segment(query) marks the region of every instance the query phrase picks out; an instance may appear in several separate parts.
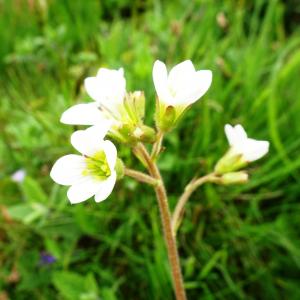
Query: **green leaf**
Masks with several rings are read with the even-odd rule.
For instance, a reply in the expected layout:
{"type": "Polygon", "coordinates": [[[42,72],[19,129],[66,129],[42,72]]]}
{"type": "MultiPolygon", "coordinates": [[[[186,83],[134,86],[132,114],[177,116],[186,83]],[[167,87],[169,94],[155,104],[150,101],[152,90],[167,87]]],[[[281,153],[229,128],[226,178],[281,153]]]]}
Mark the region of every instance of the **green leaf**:
{"type": "Polygon", "coordinates": [[[15,205],[8,208],[7,210],[10,217],[14,219],[14,220],[23,221],[25,218],[33,213],[33,210],[31,206],[27,204],[18,204],[20,205],[15,205]]]}
{"type": "Polygon", "coordinates": [[[29,224],[33,222],[43,216],[48,212],[47,208],[37,203],[28,203],[24,204],[20,204],[9,207],[8,210],[9,215],[15,220],[20,221],[25,224],[29,224]]]}
{"type": "Polygon", "coordinates": [[[37,181],[30,177],[26,176],[21,186],[23,194],[26,200],[27,200],[30,202],[40,202],[47,203],[48,199],[47,195],[45,193],[37,181]]]}
{"type": "Polygon", "coordinates": [[[98,290],[96,281],[93,275],[89,274],[85,277],[76,273],[72,272],[64,271],[59,272],[55,272],[53,276],[52,281],[55,287],[65,299],[76,300],[95,300],[99,299],[98,294],[98,290]]]}
{"type": "Polygon", "coordinates": [[[62,271],[63,272],[57,272],[53,274],[53,276],[52,281],[55,287],[60,293],[61,295],[67,299],[74,300],[80,299],[81,295],[85,294],[85,288],[83,285],[84,277],[75,273],[62,271]]]}
{"type": "Polygon", "coordinates": [[[217,265],[219,260],[224,256],[225,252],[224,250],[221,250],[214,253],[214,254],[206,264],[201,271],[200,276],[201,279],[203,279],[207,277],[207,276],[213,268],[217,265]]]}

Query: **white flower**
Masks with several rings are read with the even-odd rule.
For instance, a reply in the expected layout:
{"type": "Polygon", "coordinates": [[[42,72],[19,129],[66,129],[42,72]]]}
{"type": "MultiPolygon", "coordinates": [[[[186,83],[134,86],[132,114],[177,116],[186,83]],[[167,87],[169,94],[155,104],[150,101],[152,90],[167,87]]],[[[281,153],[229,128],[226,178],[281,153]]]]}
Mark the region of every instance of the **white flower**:
{"type": "Polygon", "coordinates": [[[150,142],[154,139],[149,135],[149,128],[143,124],[143,120],[145,111],[145,100],[144,93],[140,91],[136,91],[132,93],[126,93],[126,83],[123,69],[115,70],[100,68],[96,77],[90,77],[85,79],[85,87],[88,93],[95,101],[90,103],[73,105],[62,114],[61,121],[62,123],[74,125],[100,125],[108,121],[110,122],[109,132],[110,136],[116,140],[123,143],[130,143],[140,141],[150,142]],[[138,128],[144,128],[140,136],[136,136],[134,131],[138,128]]]}
{"type": "Polygon", "coordinates": [[[13,181],[18,183],[22,183],[24,180],[26,176],[26,171],[24,169],[20,169],[18,170],[11,175],[12,182],[13,181]]]}
{"type": "Polygon", "coordinates": [[[60,184],[70,186],[67,193],[68,198],[72,204],[84,201],[93,196],[95,196],[95,201],[98,202],[105,200],[111,193],[115,184],[117,176],[115,168],[117,159],[117,150],[113,143],[107,140],[103,140],[107,132],[109,125],[104,123],[102,126],[92,126],[85,130],[80,130],[73,133],[71,137],[71,144],[83,155],[78,155],[72,154],[64,156],[57,160],[52,169],[50,175],[54,181],[60,184]]]}
{"type": "Polygon", "coordinates": [[[261,141],[249,138],[248,138],[246,133],[244,129],[241,125],[232,126],[226,123],[225,128],[225,133],[227,137],[229,143],[234,153],[241,155],[246,162],[251,162],[259,159],[264,156],[268,152],[269,148],[269,141],[261,141]]]}
{"type": "Polygon", "coordinates": [[[162,62],[158,60],[154,62],[153,71],[153,79],[155,87],[159,100],[168,106],[189,106],[203,96],[210,87],[212,80],[212,72],[209,70],[204,70],[196,71],[191,61],[189,60],[182,62],[172,68],[168,75],[166,65],[162,62]]]}
{"type": "Polygon", "coordinates": [[[86,90],[89,95],[95,102],[84,104],[78,104],[70,108],[64,112],[61,118],[61,122],[66,124],[89,125],[93,125],[101,123],[105,119],[115,120],[120,118],[120,109],[122,109],[124,99],[126,92],[126,81],[124,77],[124,72],[122,68],[118,70],[112,70],[104,68],[100,68],[96,76],[97,77],[87,77],[84,82],[86,90]]]}
{"type": "MultiPolygon", "coordinates": [[[[246,167],[248,163],[259,159],[267,153],[269,149],[269,141],[259,141],[254,139],[248,138],[244,128],[240,125],[232,126],[226,123],[225,128],[225,133],[227,137],[230,146],[229,150],[225,154],[217,163],[215,167],[215,172],[218,174],[228,174],[235,171],[246,167]]],[[[241,172],[239,172],[233,173],[235,178],[237,174],[241,172]]]]}

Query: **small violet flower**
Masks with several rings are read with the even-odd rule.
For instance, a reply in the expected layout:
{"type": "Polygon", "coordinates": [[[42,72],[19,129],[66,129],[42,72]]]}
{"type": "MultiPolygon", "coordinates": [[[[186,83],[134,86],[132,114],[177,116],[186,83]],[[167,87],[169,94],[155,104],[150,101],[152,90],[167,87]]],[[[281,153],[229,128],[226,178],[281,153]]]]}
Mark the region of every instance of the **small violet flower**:
{"type": "Polygon", "coordinates": [[[11,180],[17,183],[22,183],[24,180],[26,176],[26,171],[24,169],[20,169],[18,170],[11,175],[11,180]]]}
{"type": "Polygon", "coordinates": [[[241,125],[232,126],[226,123],[225,128],[225,133],[229,143],[230,147],[229,151],[223,156],[217,164],[215,169],[217,173],[225,173],[237,170],[245,166],[249,163],[255,161],[259,159],[268,153],[269,149],[269,142],[256,140],[248,137],[244,129],[241,125]]]}
{"type": "Polygon", "coordinates": [[[50,254],[46,252],[41,252],[40,257],[40,265],[50,265],[56,262],[56,258],[50,254]]]}
{"type": "Polygon", "coordinates": [[[95,201],[98,202],[105,200],[111,193],[115,184],[117,177],[116,166],[117,168],[117,151],[115,146],[111,141],[103,140],[110,125],[102,123],[102,126],[92,126],[85,130],[80,130],[73,133],[71,137],[71,142],[74,148],[79,151],[82,155],[78,155],[72,154],[64,156],[57,160],[52,169],[50,175],[54,181],[60,184],[70,186],[67,193],[68,198],[72,204],[82,202],[95,195],[95,201]]]}
{"type": "Polygon", "coordinates": [[[196,71],[192,62],[188,60],[180,63],[171,69],[169,75],[166,66],[163,62],[158,60],[154,63],[153,70],[153,79],[158,98],[157,112],[156,117],[156,123],[161,130],[166,131],[173,127],[180,116],[186,108],[195,102],[206,93],[210,86],[212,81],[212,72],[209,70],[202,70],[196,71]]]}

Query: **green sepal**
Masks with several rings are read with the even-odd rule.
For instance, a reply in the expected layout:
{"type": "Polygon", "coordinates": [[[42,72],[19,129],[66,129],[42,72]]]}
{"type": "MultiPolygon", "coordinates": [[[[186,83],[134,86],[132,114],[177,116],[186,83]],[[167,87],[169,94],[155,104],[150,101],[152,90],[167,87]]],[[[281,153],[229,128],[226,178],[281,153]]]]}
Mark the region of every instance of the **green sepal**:
{"type": "Polygon", "coordinates": [[[115,169],[117,176],[117,180],[119,180],[123,178],[124,176],[125,170],[124,172],[125,168],[123,161],[119,158],[117,158],[116,162],[115,169]]]}
{"type": "Polygon", "coordinates": [[[215,172],[218,174],[223,174],[232,172],[240,169],[246,166],[247,166],[247,162],[244,158],[242,154],[237,154],[231,147],[228,152],[218,161],[215,167],[215,172]]]}
{"type": "Polygon", "coordinates": [[[145,96],[143,91],[139,92],[137,91],[133,93],[133,103],[135,108],[136,114],[137,116],[140,120],[144,118],[145,112],[145,96]]]}
{"type": "Polygon", "coordinates": [[[135,91],[135,92],[127,94],[124,100],[124,107],[128,117],[129,117],[130,121],[136,124],[137,124],[141,123],[145,113],[145,97],[143,92],[139,91],[135,91]]]}
{"type": "Polygon", "coordinates": [[[176,111],[175,107],[170,105],[168,106],[167,107],[159,103],[158,103],[156,107],[157,107],[156,116],[156,124],[157,128],[163,132],[167,132],[171,130],[175,125],[176,121],[176,111]]]}

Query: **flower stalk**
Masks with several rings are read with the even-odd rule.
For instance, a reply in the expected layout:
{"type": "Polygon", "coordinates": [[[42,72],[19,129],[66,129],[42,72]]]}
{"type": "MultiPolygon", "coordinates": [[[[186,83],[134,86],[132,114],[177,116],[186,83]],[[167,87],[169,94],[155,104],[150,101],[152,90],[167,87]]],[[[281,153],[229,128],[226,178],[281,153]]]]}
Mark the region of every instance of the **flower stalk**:
{"type": "Polygon", "coordinates": [[[156,139],[157,139],[153,146],[153,148],[151,154],[151,158],[155,161],[159,155],[162,149],[162,144],[164,136],[164,133],[162,131],[158,131],[156,139]]]}
{"type": "Polygon", "coordinates": [[[218,179],[215,174],[216,173],[211,173],[199,178],[193,178],[190,182],[185,188],[183,193],[180,197],[175,208],[172,218],[172,231],[174,236],[176,236],[177,229],[178,229],[182,220],[185,206],[187,202],[192,194],[197,188],[205,183],[210,182],[214,182],[218,180],[218,179]]]}
{"type": "Polygon", "coordinates": [[[178,252],[175,237],[172,232],[172,227],[171,216],[166,190],[159,170],[156,164],[150,156],[147,150],[143,144],[139,143],[136,149],[144,159],[146,161],[148,170],[152,177],[159,180],[160,184],[154,187],[159,207],[163,230],[164,237],[167,248],[168,256],[171,268],[172,277],[176,300],[185,300],[187,299],[184,287],[183,278],[181,270],[178,252]]]}
{"type": "Polygon", "coordinates": [[[129,177],[133,178],[140,182],[149,184],[150,185],[155,186],[159,185],[160,181],[146,174],[132,169],[126,168],[124,170],[124,175],[128,176],[129,177]]]}

